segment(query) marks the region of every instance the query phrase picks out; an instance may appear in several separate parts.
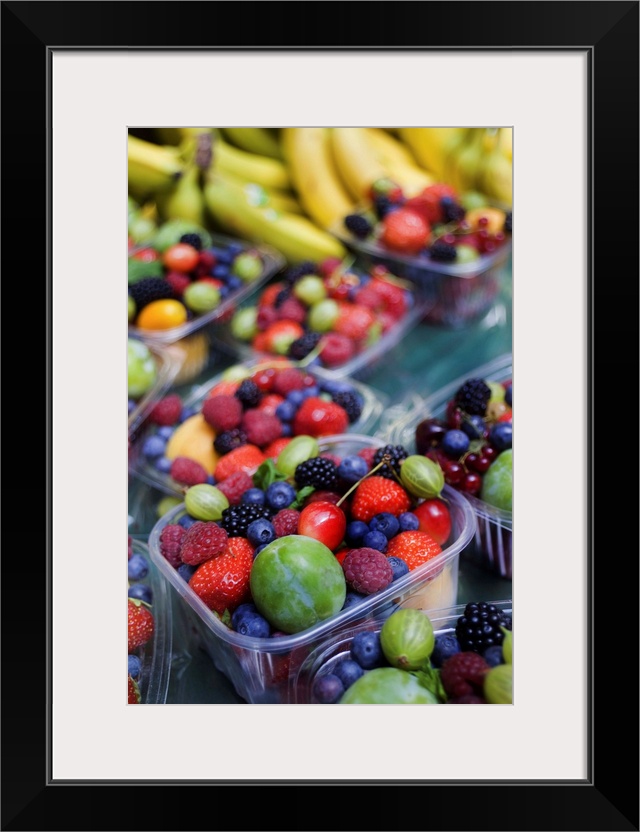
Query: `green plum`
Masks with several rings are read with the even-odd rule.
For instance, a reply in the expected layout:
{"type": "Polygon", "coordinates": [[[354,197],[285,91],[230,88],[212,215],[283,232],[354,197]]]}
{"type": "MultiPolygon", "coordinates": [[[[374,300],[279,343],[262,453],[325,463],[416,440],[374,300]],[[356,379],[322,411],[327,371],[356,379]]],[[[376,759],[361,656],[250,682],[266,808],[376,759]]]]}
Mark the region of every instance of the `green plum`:
{"type": "Polygon", "coordinates": [[[333,616],[341,610],[346,597],[346,581],[342,567],[331,550],[320,541],[301,535],[289,535],[276,539],[267,545],[255,558],[251,572],[250,583],[251,594],[256,607],[272,626],[288,634],[297,633],[333,616]]]}
{"type": "Polygon", "coordinates": [[[483,501],[493,506],[506,511],[512,511],[512,449],[510,448],[501,452],[492,463],[484,476],[480,496],[483,501]]]}
{"type": "Polygon", "coordinates": [[[394,667],[379,667],[367,671],[350,686],[339,700],[339,704],[440,704],[436,696],[419,682],[417,678],[410,672],[394,667]]]}
{"type": "Polygon", "coordinates": [[[489,380],[486,380],[486,383],[489,387],[491,391],[491,395],[489,401],[489,403],[495,402],[500,403],[505,401],[505,397],[506,391],[504,387],[501,383],[489,380]]]}

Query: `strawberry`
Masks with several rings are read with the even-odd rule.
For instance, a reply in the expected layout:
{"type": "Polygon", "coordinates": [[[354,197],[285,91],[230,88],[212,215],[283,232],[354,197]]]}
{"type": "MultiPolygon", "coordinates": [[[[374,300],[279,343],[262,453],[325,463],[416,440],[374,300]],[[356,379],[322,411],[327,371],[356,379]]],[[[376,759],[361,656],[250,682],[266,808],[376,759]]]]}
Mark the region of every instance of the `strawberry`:
{"type": "Polygon", "coordinates": [[[227,531],[213,521],[196,521],[187,531],[181,545],[180,554],[182,562],[191,565],[198,565],[220,554],[225,549],[228,538],[227,531]]]}
{"type": "Polygon", "coordinates": [[[443,222],[444,216],[440,204],[440,200],[445,196],[451,197],[457,200],[457,193],[454,188],[445,183],[436,183],[426,187],[418,196],[406,201],[405,206],[421,214],[427,221],[431,225],[443,222]]]}
{"type": "Polygon", "coordinates": [[[128,652],[131,653],[148,642],[153,637],[155,626],[155,621],[150,608],[146,603],[138,599],[128,598],[128,652]]]}
{"type": "Polygon", "coordinates": [[[388,512],[396,516],[409,510],[411,503],[408,495],[404,488],[395,481],[381,476],[372,475],[363,480],[357,488],[353,496],[351,506],[351,513],[352,519],[368,523],[377,513],[388,512]]]}
{"type": "Polygon", "coordinates": [[[240,385],[240,381],[224,380],[218,383],[209,391],[208,396],[209,397],[220,395],[226,395],[233,396],[240,385]]]}
{"type": "Polygon", "coordinates": [[[295,435],[307,435],[315,437],[342,433],[347,430],[349,423],[348,415],[342,407],[333,402],[328,402],[318,397],[309,397],[303,401],[293,420],[293,431],[295,435]]]}
{"type": "Polygon", "coordinates": [[[355,341],[359,341],[365,338],[375,321],[375,316],[373,312],[365,306],[347,303],[339,303],[339,313],[334,327],[335,331],[350,337],[355,341]]]}
{"type": "Polygon", "coordinates": [[[252,342],[252,346],[255,351],[261,353],[267,353],[268,351],[267,343],[266,332],[258,332],[254,337],[252,342]]]}
{"type": "Polygon", "coordinates": [[[215,479],[220,481],[224,480],[232,474],[238,471],[244,471],[249,474],[253,474],[266,458],[264,454],[257,446],[250,444],[246,444],[231,451],[220,458],[216,466],[214,473],[215,479]]]}
{"type": "Polygon", "coordinates": [[[272,284],[266,287],[259,298],[258,305],[261,307],[265,306],[269,307],[273,305],[279,293],[284,287],[284,283],[281,281],[272,284]]]}
{"type": "Polygon", "coordinates": [[[128,675],[128,704],[139,704],[141,701],[141,694],[140,689],[138,684],[131,675],[128,675]]]}
{"type": "Polygon", "coordinates": [[[285,401],[284,397],[280,395],[272,393],[264,396],[259,403],[258,410],[262,411],[273,416],[278,406],[285,401]]]}
{"type": "Polygon", "coordinates": [[[277,372],[275,368],[271,367],[267,367],[265,368],[260,368],[253,373],[250,378],[256,385],[261,392],[266,393],[271,392],[277,372]]]}
{"type": "Polygon", "coordinates": [[[268,445],[264,450],[264,453],[267,458],[276,459],[280,453],[291,441],[291,437],[281,437],[268,445]]]}
{"type": "Polygon", "coordinates": [[[385,311],[397,318],[402,318],[406,311],[407,305],[405,293],[401,287],[387,280],[379,278],[374,278],[367,285],[370,291],[375,292],[381,299],[383,303],[385,311]]]}
{"type": "Polygon", "coordinates": [[[228,540],[226,548],[221,554],[199,566],[189,581],[189,585],[207,607],[222,616],[227,609],[231,614],[240,604],[250,601],[250,574],[253,562],[253,548],[245,537],[233,537],[228,540]]]}
{"type": "Polygon", "coordinates": [[[425,247],[431,231],[429,222],[420,215],[404,207],[388,213],[383,219],[380,237],[380,242],[389,249],[407,254],[416,254],[425,247]]]}
{"type": "Polygon", "coordinates": [[[280,319],[269,325],[264,334],[266,347],[269,351],[281,355],[286,355],[290,345],[304,334],[304,330],[300,323],[292,320],[280,319]]]}
{"type": "Polygon", "coordinates": [[[387,548],[386,555],[399,557],[408,564],[410,572],[440,554],[443,550],[429,533],[421,531],[406,531],[398,534],[389,541],[387,548]]]}

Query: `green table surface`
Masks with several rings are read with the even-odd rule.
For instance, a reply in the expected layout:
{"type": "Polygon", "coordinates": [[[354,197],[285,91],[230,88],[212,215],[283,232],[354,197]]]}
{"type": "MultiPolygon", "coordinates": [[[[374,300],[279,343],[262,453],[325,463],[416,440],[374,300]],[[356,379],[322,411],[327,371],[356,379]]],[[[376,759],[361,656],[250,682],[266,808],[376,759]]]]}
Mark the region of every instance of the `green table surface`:
{"type": "MultiPolygon", "coordinates": [[[[403,340],[358,379],[388,396],[388,406],[400,405],[410,394],[429,395],[451,381],[512,350],[512,270],[510,261],[502,271],[500,292],[493,306],[482,318],[461,328],[453,329],[421,323],[407,333],[403,340]]],[[[231,683],[217,670],[208,656],[189,641],[188,632],[176,595],[172,590],[174,633],[172,669],[167,704],[215,703],[236,704],[245,702],[236,693],[231,683]]],[[[457,600],[459,604],[480,600],[494,601],[512,599],[512,582],[461,559],[457,600]]],[[[130,534],[136,539],[145,540],[158,517],[157,507],[164,494],[133,478],[129,485],[130,534]]],[[[231,356],[212,349],[207,367],[190,383],[174,388],[183,394],[236,362],[231,356]]]]}

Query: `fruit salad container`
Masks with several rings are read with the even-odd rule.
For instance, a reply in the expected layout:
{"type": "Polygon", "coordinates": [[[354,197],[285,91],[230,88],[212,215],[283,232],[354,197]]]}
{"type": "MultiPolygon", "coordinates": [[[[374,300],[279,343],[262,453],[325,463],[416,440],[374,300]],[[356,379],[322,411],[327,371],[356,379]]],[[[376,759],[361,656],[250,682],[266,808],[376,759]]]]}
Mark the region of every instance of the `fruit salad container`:
{"type": "Polygon", "coordinates": [[[174,412],[161,419],[162,424],[153,424],[149,418],[130,455],[129,473],[166,494],[182,496],[186,486],[220,478],[224,468],[218,464],[225,459],[225,468],[231,464],[232,457],[246,456],[247,466],[255,468],[265,457],[276,453],[287,437],[306,432],[316,436],[352,431],[363,433],[372,433],[389,399],[386,395],[363,383],[349,379],[335,379],[323,369],[307,367],[302,363],[281,358],[270,360],[253,359],[227,369],[196,388],[183,399],[176,394],[171,395],[174,412]],[[209,411],[211,398],[218,395],[228,397],[240,392],[241,383],[256,377],[261,388],[257,406],[235,405],[238,412],[235,421],[225,412],[220,422],[209,411]],[[185,473],[177,473],[176,457],[194,462],[185,473]],[[305,385],[280,375],[283,369],[291,370],[304,380],[305,385]],[[270,413],[264,430],[257,414],[247,412],[255,409],[270,413]],[[245,420],[253,418],[259,423],[244,430],[245,420]],[[268,380],[279,375],[278,386],[268,380]],[[248,450],[241,451],[238,445],[247,446],[248,450]],[[292,385],[296,387],[288,393],[284,392],[292,385]]]}
{"type": "MultiPolygon", "coordinates": [[[[387,434],[390,442],[402,443],[411,453],[416,451],[416,429],[422,421],[430,418],[446,421],[447,405],[466,381],[471,378],[482,379],[503,385],[512,380],[512,356],[510,352],[478,367],[428,396],[397,420],[389,429],[387,434]]],[[[465,555],[482,567],[506,579],[512,580],[512,511],[492,505],[473,494],[466,493],[465,497],[473,507],[477,518],[477,530],[473,544],[465,551],[465,555]]]]}
{"type": "Polygon", "coordinates": [[[173,652],[173,626],[170,590],[160,571],[152,561],[147,544],[140,540],[132,539],[130,543],[132,554],[137,559],[135,578],[129,577],[129,597],[140,598],[148,601],[154,622],[153,636],[144,644],[131,652],[138,659],[139,675],[136,679],[140,693],[140,704],[165,704],[169,686],[173,652]],[[149,569],[145,575],[144,562],[149,569]],[[144,559],[141,569],[140,558],[144,559]]]}
{"type": "MultiPolygon", "coordinates": [[[[369,594],[344,593],[345,572],[340,568],[347,552],[344,548],[336,554],[337,568],[330,548],[303,534],[300,526],[296,538],[286,537],[274,540],[280,552],[275,562],[277,570],[280,557],[285,564],[291,556],[300,564],[299,549],[305,546],[304,568],[323,559],[323,579],[314,583],[312,593],[333,592],[326,586],[339,575],[342,583],[338,601],[332,596],[332,605],[342,605],[335,614],[327,613],[310,626],[300,629],[284,627],[284,631],[270,628],[264,637],[243,633],[234,616],[238,610],[237,603],[231,616],[227,618],[228,608],[219,614],[204,602],[202,593],[195,593],[192,577],[209,564],[216,570],[220,555],[189,571],[183,548],[172,562],[175,552],[168,556],[169,535],[162,535],[167,526],[179,534],[180,520],[188,520],[186,502],[177,506],[160,519],[149,535],[149,549],[152,560],[174,590],[190,617],[199,644],[209,655],[218,669],[230,679],[240,697],[249,703],[266,704],[285,704],[292,701],[292,681],[300,665],[311,651],[343,629],[364,621],[383,618],[399,607],[426,610],[448,608],[456,604],[460,554],[475,535],[475,514],[469,503],[459,494],[445,485],[442,495],[449,508],[451,523],[448,536],[437,550],[417,552],[418,560],[412,569],[396,576],[382,588],[369,594]],[[280,551],[285,543],[289,552],[280,551]],[[306,547],[314,547],[314,552],[307,552],[306,547]]],[[[352,434],[319,438],[318,443],[320,453],[343,457],[364,452],[373,452],[385,446],[374,437],[352,434]]],[[[248,567],[251,575],[251,596],[255,602],[260,581],[267,580],[267,592],[276,591],[268,570],[275,564],[265,551],[258,553],[248,567]]],[[[327,503],[310,502],[308,506],[322,506],[324,511],[327,503]]],[[[242,541],[242,537],[230,537],[229,540],[242,541]]],[[[222,588],[229,585],[225,577],[222,588]]]]}
{"type": "MultiPolygon", "coordinates": [[[[353,660],[351,649],[355,637],[363,633],[373,633],[379,636],[383,625],[383,621],[372,619],[345,628],[331,635],[306,654],[301,662],[294,661],[297,667],[291,676],[291,698],[293,704],[325,704],[336,701],[332,698],[330,688],[324,687],[329,696],[322,696],[322,687],[317,681],[323,677],[335,674],[337,666],[344,660],[353,660]]],[[[456,636],[456,625],[465,612],[465,603],[448,608],[430,611],[427,616],[432,626],[435,643],[456,636]]],[[[510,619],[512,615],[512,601],[512,599],[488,602],[499,613],[510,619]]],[[[441,668],[447,654],[445,646],[438,656],[432,651],[432,666],[441,668]]],[[[361,641],[360,645],[366,645],[366,641],[361,641]]],[[[357,645],[354,652],[358,656],[357,645]]],[[[383,661],[379,664],[387,664],[383,661]]]]}
{"type": "Polygon", "coordinates": [[[128,254],[128,333],[149,343],[169,344],[181,341],[204,329],[209,332],[232,314],[237,304],[256,291],[285,266],[285,260],[277,251],[265,245],[257,245],[206,230],[182,221],[168,221],[144,244],[130,246],[128,254]]]}
{"type": "Polygon", "coordinates": [[[405,280],[399,280],[385,269],[363,269],[356,266],[354,256],[344,261],[331,260],[291,268],[241,304],[231,318],[218,327],[213,335],[214,343],[228,353],[243,360],[282,355],[298,360],[314,357],[314,364],[331,373],[334,378],[363,378],[426,316],[429,301],[419,297],[413,284],[405,280]]]}
{"type": "Polygon", "coordinates": [[[427,307],[424,317],[426,323],[454,328],[464,327],[486,314],[495,302],[502,286],[504,267],[509,261],[512,252],[510,213],[492,204],[488,207],[493,214],[487,214],[493,226],[477,225],[482,209],[478,208],[465,213],[472,220],[470,229],[463,231],[458,221],[438,226],[431,226],[430,234],[425,230],[427,243],[406,248],[404,239],[389,232],[385,238],[385,224],[403,215],[410,200],[380,219],[371,206],[361,206],[351,216],[363,218],[368,225],[359,230],[357,224],[350,230],[342,219],[333,226],[332,231],[349,249],[357,254],[363,267],[370,270],[376,266],[384,266],[396,275],[413,283],[427,307]],[[505,230],[505,216],[509,219],[505,230]]]}
{"type": "Polygon", "coordinates": [[[146,344],[138,339],[128,338],[128,434],[131,439],[147,417],[155,402],[162,397],[176,380],[179,374],[182,362],[181,352],[175,347],[151,344],[146,344]]]}

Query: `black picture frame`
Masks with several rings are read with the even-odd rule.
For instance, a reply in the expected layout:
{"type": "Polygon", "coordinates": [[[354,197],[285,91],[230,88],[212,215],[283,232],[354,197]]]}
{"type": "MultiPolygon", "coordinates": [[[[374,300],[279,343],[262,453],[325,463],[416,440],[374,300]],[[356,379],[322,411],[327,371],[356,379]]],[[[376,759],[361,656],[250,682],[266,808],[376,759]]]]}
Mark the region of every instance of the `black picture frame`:
{"type": "MultiPolygon", "coordinates": [[[[28,342],[42,344],[30,384],[47,391],[46,477],[34,475],[20,460],[11,467],[6,497],[17,497],[15,510],[5,513],[6,546],[3,558],[2,830],[211,829],[287,829],[590,830],[638,830],[637,596],[620,592],[620,586],[638,587],[638,550],[635,526],[622,520],[637,504],[637,473],[629,457],[637,414],[637,383],[638,283],[638,2],[444,2],[298,3],[298,16],[282,3],[181,2],[2,2],[2,151],[4,244],[2,258],[6,310],[25,304],[25,256],[34,281],[46,277],[39,322],[28,342]],[[531,50],[576,49],[588,52],[590,64],[590,247],[589,280],[589,478],[590,707],[589,776],[585,782],[411,782],[351,780],[278,781],[265,772],[265,781],[162,781],[54,782],[50,778],[51,535],[51,187],[48,160],[51,128],[50,63],[54,49],[175,49],[229,49],[470,50],[481,49],[531,50]],[[42,518],[43,559],[30,565],[27,584],[21,554],[26,533],[34,547],[34,514],[42,518]],[[43,495],[37,511],[26,508],[21,496],[37,493],[43,495]],[[617,438],[610,426],[612,410],[627,423],[617,438]],[[621,382],[610,381],[610,369],[624,364],[621,382]],[[631,487],[618,486],[624,468],[631,471],[631,487]],[[295,28],[283,30],[285,13],[295,28]],[[604,469],[615,458],[616,474],[604,469]],[[595,456],[596,432],[603,441],[595,456]],[[611,635],[612,617],[620,629],[611,635]]],[[[9,349],[5,381],[12,398],[25,390],[24,368],[9,349]]],[[[569,639],[570,625],[557,610],[558,627],[569,639]]],[[[461,747],[460,754],[476,754],[481,769],[482,749],[461,747]]],[[[562,696],[561,680],[541,678],[541,684],[556,686],[562,696]]],[[[550,195],[551,210],[563,214],[550,195]]],[[[563,411],[570,424],[570,402],[563,411]]]]}

